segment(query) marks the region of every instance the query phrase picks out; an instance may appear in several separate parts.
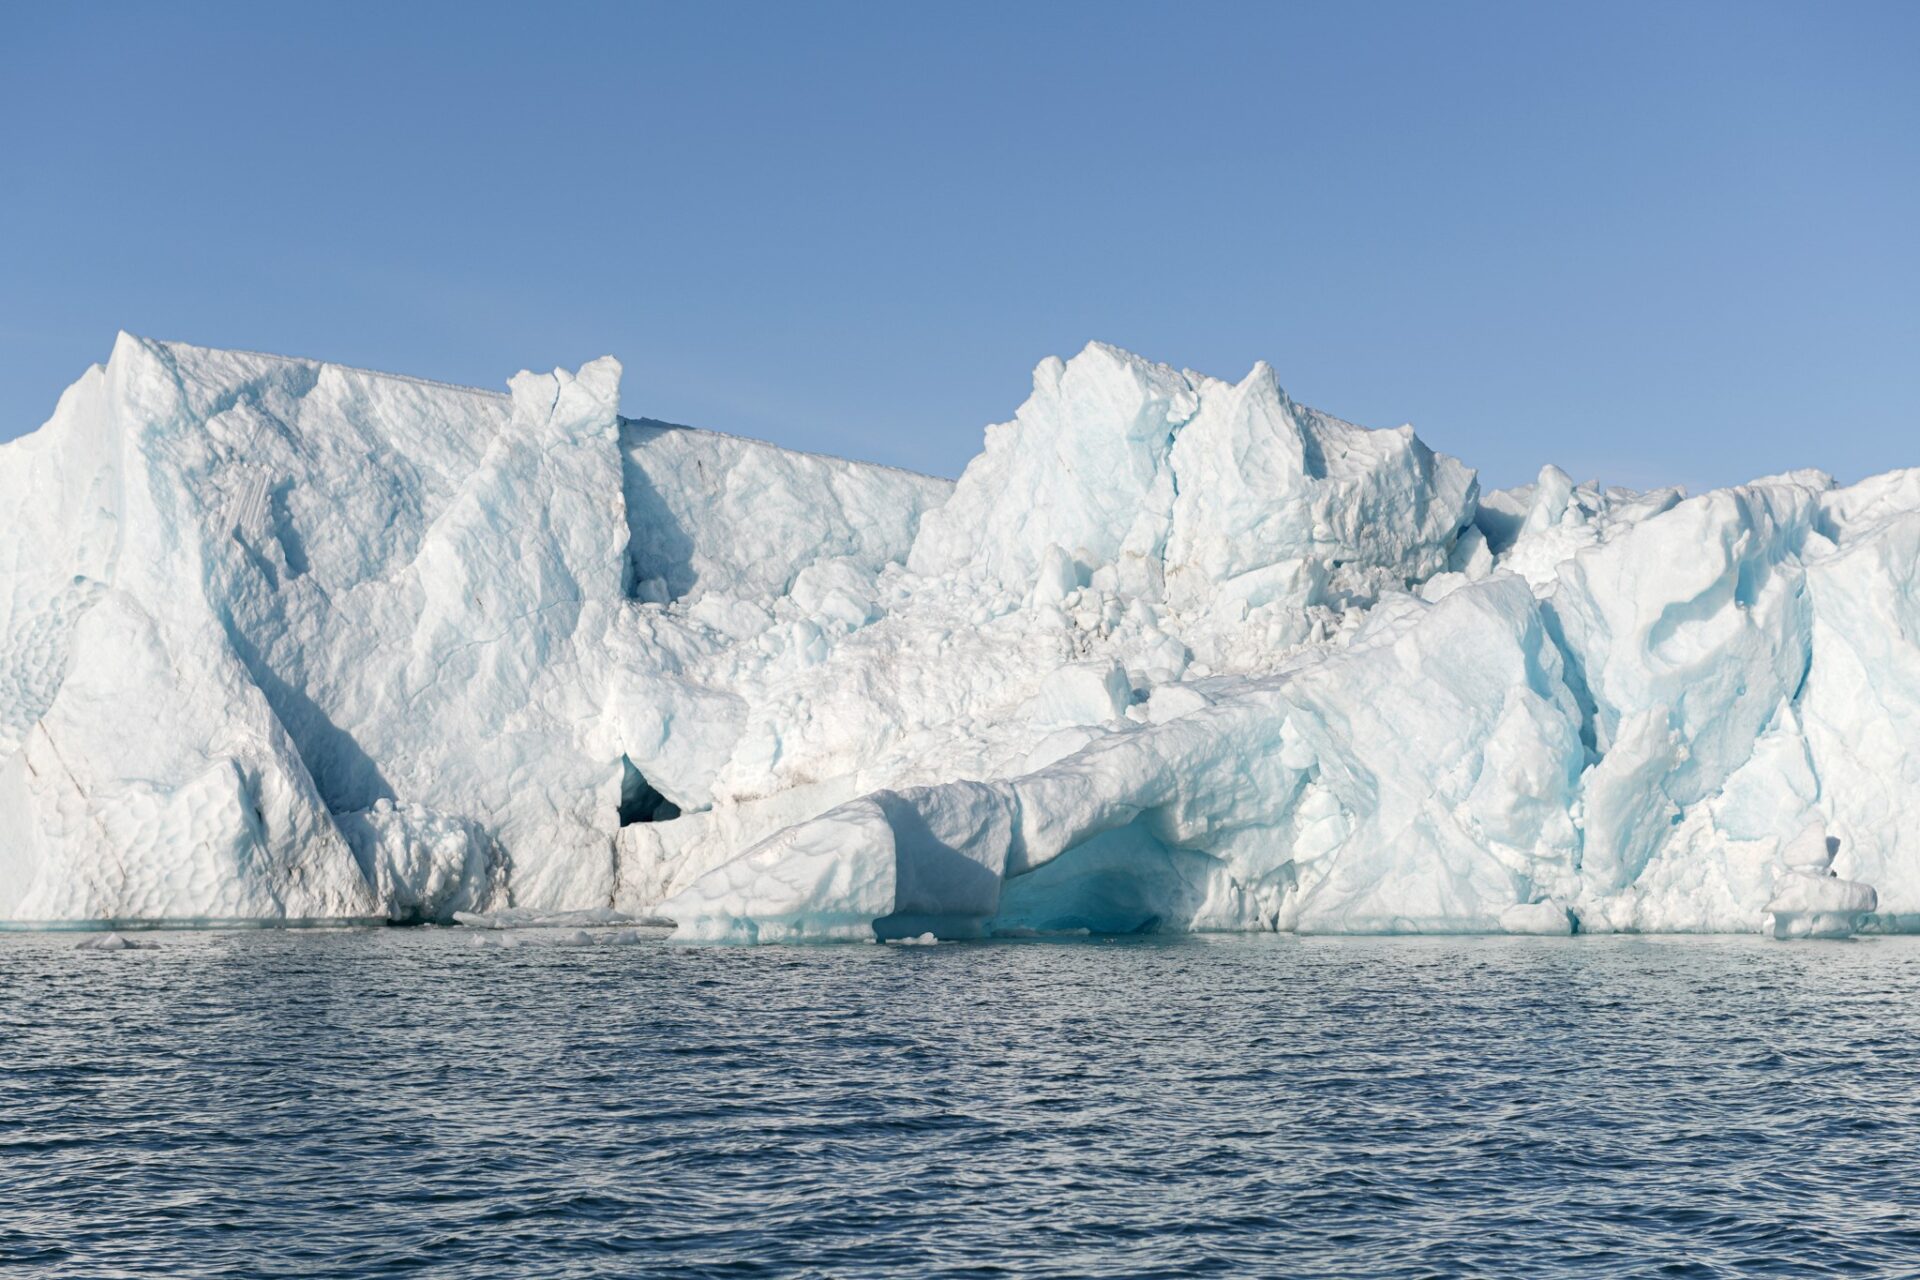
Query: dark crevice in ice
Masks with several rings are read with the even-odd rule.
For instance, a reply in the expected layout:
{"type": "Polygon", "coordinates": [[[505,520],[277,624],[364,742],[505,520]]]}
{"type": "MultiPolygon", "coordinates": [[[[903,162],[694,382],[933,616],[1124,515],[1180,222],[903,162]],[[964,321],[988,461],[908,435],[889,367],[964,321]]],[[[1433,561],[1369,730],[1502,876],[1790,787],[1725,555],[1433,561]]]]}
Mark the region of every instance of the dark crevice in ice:
{"type": "Polygon", "coordinates": [[[622,756],[623,770],[621,796],[618,813],[620,825],[624,827],[638,823],[665,822],[681,817],[681,809],[654,788],[628,758],[622,756]]]}

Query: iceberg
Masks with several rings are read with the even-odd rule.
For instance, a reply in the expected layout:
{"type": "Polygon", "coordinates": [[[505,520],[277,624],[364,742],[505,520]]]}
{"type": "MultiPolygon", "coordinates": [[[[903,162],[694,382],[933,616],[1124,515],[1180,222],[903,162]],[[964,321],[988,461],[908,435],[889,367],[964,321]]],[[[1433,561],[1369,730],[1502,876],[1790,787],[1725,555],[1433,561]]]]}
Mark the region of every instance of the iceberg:
{"type": "Polygon", "coordinates": [[[1785,939],[1920,929],[1920,469],[1842,485],[1810,470],[1698,495],[1584,485],[1554,466],[1520,489],[1481,491],[1475,471],[1401,429],[1372,431],[1293,402],[1264,362],[1237,383],[1160,365],[1102,343],[1037,366],[1031,395],[954,482],[621,414],[618,363],[514,376],[503,395],[284,357],[204,349],[123,335],[38,430],[0,447],[0,494],[14,521],[0,550],[0,924],[429,921],[495,929],[671,921],[683,941],[895,941],[1179,931],[1374,933],[1762,932],[1785,939]]]}

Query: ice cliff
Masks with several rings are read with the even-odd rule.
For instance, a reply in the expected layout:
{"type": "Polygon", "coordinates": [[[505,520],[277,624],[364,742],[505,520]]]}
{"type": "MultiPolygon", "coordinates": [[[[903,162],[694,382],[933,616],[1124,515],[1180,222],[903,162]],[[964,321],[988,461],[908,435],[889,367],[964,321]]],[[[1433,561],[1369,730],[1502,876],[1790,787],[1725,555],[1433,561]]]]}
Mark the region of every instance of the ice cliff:
{"type": "Polygon", "coordinates": [[[0,448],[0,921],[444,920],[456,913],[611,911],[673,920],[689,939],[773,940],[1166,930],[1345,932],[1771,931],[1783,937],[1920,927],[1920,470],[1843,487],[1807,471],[1690,498],[1579,485],[1553,467],[1523,489],[1482,493],[1471,470],[1401,430],[1369,431],[1294,403],[1264,363],[1234,384],[1098,346],[1036,369],[1033,394],[954,483],[620,415],[617,363],[514,377],[507,396],[296,360],[122,338],[40,429],[0,448]]]}

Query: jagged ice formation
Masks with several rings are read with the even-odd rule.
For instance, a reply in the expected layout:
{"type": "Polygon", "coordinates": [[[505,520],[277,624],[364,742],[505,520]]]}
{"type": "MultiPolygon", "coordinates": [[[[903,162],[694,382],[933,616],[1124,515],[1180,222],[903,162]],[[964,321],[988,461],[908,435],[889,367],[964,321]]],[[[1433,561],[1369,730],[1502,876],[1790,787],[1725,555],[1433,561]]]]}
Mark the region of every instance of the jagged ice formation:
{"type": "Polygon", "coordinates": [[[667,918],[693,940],[857,939],[1162,929],[1330,932],[1755,931],[1791,936],[1920,927],[1920,470],[1843,487],[1807,471],[1693,497],[1579,486],[1550,466],[1533,486],[1481,494],[1472,471],[1401,429],[1370,432],[1292,402],[1264,363],[1231,384],[1099,346],[1037,367],[1033,394],[955,483],[620,415],[617,363],[515,377],[506,396],[290,359],[122,338],[67,394],[46,426],[0,451],[0,919],[11,923],[513,919],[563,911],[667,918]]]}

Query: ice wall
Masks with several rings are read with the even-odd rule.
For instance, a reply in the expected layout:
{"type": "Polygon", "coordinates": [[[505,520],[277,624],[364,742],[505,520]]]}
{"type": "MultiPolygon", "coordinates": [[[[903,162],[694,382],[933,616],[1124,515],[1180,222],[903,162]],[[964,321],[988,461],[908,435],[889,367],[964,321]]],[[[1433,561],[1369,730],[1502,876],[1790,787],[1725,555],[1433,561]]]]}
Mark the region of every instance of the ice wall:
{"type": "Polygon", "coordinates": [[[617,363],[515,377],[502,396],[297,360],[122,338],[39,431],[0,448],[0,493],[16,523],[0,554],[0,921],[448,918],[455,912],[611,909],[675,920],[686,938],[769,941],[1094,930],[1278,929],[1311,932],[1766,930],[1782,937],[1919,927],[1920,471],[1840,487],[1809,471],[1697,496],[1604,489],[1549,467],[1526,488],[1481,494],[1471,471],[1403,429],[1372,432],[1293,403],[1264,363],[1235,384],[1096,345],[1036,369],[1033,394],[955,484],[620,415],[617,363]]]}
{"type": "Polygon", "coordinates": [[[838,459],[787,450],[756,441],[647,420],[621,420],[631,595],[653,604],[692,598],[711,592],[762,600],[786,595],[802,571],[824,560],[842,560],[870,575],[905,558],[923,513],[947,500],[950,482],[886,467],[850,465],[838,459]]]}

